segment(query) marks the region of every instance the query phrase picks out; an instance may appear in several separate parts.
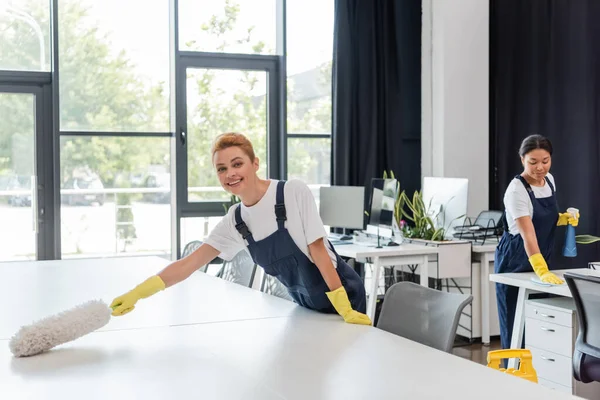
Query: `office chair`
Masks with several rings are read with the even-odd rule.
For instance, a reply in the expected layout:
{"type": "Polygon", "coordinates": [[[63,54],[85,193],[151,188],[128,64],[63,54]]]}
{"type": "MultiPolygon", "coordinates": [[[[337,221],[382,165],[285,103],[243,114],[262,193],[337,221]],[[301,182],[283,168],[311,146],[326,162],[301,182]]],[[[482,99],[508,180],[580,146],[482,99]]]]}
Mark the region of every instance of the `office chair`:
{"type": "MultiPolygon", "coordinates": [[[[185,258],[196,250],[201,246],[203,242],[198,240],[194,240],[186,244],[186,245],[183,250],[181,258],[185,258]]],[[[217,257],[207,264],[199,268],[198,271],[203,272],[207,272],[208,265],[211,264],[223,264],[223,260],[219,257],[217,257]]]]}
{"type": "Polygon", "coordinates": [[[261,285],[261,291],[265,293],[269,294],[288,300],[293,301],[292,297],[290,296],[288,291],[286,287],[276,278],[265,273],[263,275],[263,279],[261,285]]]}
{"type": "Polygon", "coordinates": [[[393,284],[385,294],[382,309],[377,324],[377,328],[387,331],[431,347],[450,353],[452,350],[459,320],[462,311],[472,300],[472,296],[439,291],[410,282],[405,281],[393,284]]]}
{"type": "Polygon", "coordinates": [[[564,277],[573,297],[575,303],[579,327],[579,333],[575,345],[573,357],[573,375],[576,380],[585,383],[594,382],[592,381],[600,382],[600,277],[592,276],[588,276],[570,272],[566,272],[564,277]]]}
{"type": "Polygon", "coordinates": [[[224,261],[223,265],[216,275],[218,277],[231,282],[237,283],[244,286],[251,287],[257,267],[252,258],[246,249],[243,249],[235,255],[231,261],[224,261]]]}

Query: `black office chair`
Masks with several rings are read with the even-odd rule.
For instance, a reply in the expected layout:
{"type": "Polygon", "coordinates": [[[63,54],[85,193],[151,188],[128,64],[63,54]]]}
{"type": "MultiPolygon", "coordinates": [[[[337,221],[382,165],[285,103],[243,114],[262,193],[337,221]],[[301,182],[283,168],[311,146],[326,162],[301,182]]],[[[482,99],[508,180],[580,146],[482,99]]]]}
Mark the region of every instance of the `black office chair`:
{"type": "Polygon", "coordinates": [[[573,357],[573,375],[576,380],[585,383],[594,382],[592,381],[600,382],[600,277],[592,276],[588,276],[570,272],[566,272],[564,276],[573,297],[576,306],[577,316],[579,324],[579,333],[576,342],[573,357]]]}

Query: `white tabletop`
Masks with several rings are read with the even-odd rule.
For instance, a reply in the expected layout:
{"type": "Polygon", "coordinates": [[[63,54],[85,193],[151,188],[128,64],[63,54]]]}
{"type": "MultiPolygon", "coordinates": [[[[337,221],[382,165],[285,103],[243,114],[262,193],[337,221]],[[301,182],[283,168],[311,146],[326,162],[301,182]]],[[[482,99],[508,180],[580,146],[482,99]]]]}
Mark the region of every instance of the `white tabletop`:
{"type": "MultiPolygon", "coordinates": [[[[147,400],[171,398],[230,399],[389,399],[393,398],[428,399],[450,398],[473,399],[542,398],[546,400],[574,398],[467,360],[424,346],[372,327],[344,323],[337,314],[324,315],[301,308],[290,302],[199,273],[180,285],[144,300],[130,314],[111,320],[112,329],[94,332],[40,355],[27,358],[14,358],[8,348],[8,339],[0,340],[0,399],[72,399],[143,398],[147,400]]],[[[10,316],[9,325],[90,297],[112,298],[113,291],[120,292],[163,265],[164,261],[141,258],[136,260],[97,260],[48,262],[23,266],[21,273],[2,264],[0,272],[10,285],[12,297],[3,293],[1,317],[10,316]],[[31,297],[23,296],[27,292],[36,293],[31,297]],[[23,311],[27,318],[19,316],[23,311]]]]}
{"type": "MultiPolygon", "coordinates": [[[[541,285],[532,281],[531,278],[538,278],[534,272],[525,272],[523,273],[508,273],[490,274],[490,281],[501,283],[517,287],[521,287],[532,290],[542,292],[554,294],[568,297],[572,297],[571,293],[566,283],[559,285],[545,286],[547,285],[541,285]]],[[[586,275],[600,276],[600,271],[598,271],[586,268],[582,268],[578,269],[574,269],[554,270],[550,271],[562,278],[565,272],[571,272],[586,275]]]]}
{"type": "MultiPolygon", "coordinates": [[[[37,320],[71,308],[81,303],[95,299],[102,299],[109,305],[114,298],[133,288],[147,278],[163,269],[170,261],[157,257],[123,257],[118,258],[0,263],[0,275],[4,284],[0,294],[0,339],[8,339],[23,325],[27,325],[37,320]]],[[[163,326],[285,316],[300,307],[289,301],[271,296],[255,290],[237,290],[239,285],[197,271],[188,279],[149,298],[140,300],[133,311],[126,318],[114,317],[102,330],[163,326]]]]}
{"type": "Polygon", "coordinates": [[[182,326],[178,327],[93,333],[53,351],[36,357],[16,359],[11,357],[6,346],[0,341],[0,381],[3,397],[18,400],[26,398],[71,400],[75,399],[142,398],[146,400],[183,399],[388,399],[437,399],[446,398],[502,400],[513,398],[568,399],[573,397],[491,369],[465,359],[433,349],[374,328],[343,323],[334,315],[309,315],[305,314],[293,317],[182,326]]]}
{"type": "Polygon", "coordinates": [[[428,246],[409,243],[403,243],[397,246],[382,246],[382,248],[376,248],[375,245],[371,245],[351,242],[351,244],[335,245],[334,246],[337,252],[343,257],[356,258],[362,259],[372,257],[384,257],[407,256],[413,256],[433,254],[437,254],[439,249],[435,246],[428,246]]]}

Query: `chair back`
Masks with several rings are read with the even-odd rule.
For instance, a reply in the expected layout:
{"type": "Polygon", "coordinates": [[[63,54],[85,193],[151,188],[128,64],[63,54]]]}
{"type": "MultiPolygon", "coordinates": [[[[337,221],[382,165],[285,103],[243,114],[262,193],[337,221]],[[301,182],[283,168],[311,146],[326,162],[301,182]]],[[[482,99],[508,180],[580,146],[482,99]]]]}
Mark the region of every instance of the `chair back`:
{"type": "Polygon", "coordinates": [[[581,274],[570,272],[566,272],[564,277],[572,295],[575,303],[579,327],[579,331],[575,346],[573,357],[573,375],[579,381],[586,383],[594,381],[600,381],[600,277],[581,274]]]}
{"type": "Polygon", "coordinates": [[[253,282],[257,266],[254,262],[248,251],[244,248],[234,256],[232,260],[230,261],[225,260],[222,267],[216,275],[216,276],[228,281],[240,284],[244,286],[251,287],[253,282]]]}
{"type": "Polygon", "coordinates": [[[391,286],[385,295],[381,312],[376,327],[406,338],[443,351],[448,352],[452,351],[459,319],[464,307],[472,301],[472,296],[445,292],[432,289],[410,282],[400,282],[391,286]]]}
{"type": "Polygon", "coordinates": [[[292,297],[289,294],[287,289],[276,277],[269,275],[265,273],[263,276],[263,280],[261,286],[261,291],[265,293],[269,294],[288,300],[293,301],[292,297]]]}
{"type": "MultiPolygon", "coordinates": [[[[181,258],[184,258],[188,256],[198,249],[203,243],[203,241],[195,240],[190,242],[184,247],[181,258]]],[[[206,273],[208,268],[208,264],[222,264],[223,260],[217,256],[211,261],[205,265],[200,267],[197,271],[206,273]]]]}

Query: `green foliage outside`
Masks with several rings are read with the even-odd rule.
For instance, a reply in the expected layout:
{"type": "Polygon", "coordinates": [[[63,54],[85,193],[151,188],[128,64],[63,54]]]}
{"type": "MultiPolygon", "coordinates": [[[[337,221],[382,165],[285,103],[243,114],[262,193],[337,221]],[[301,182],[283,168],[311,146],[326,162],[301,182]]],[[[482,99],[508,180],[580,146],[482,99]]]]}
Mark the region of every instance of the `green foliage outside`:
{"type": "MultiPolygon", "coordinates": [[[[115,53],[110,37],[88,19],[90,3],[78,0],[60,0],[59,5],[60,96],[60,122],[62,131],[84,131],[169,132],[169,95],[167,82],[149,82],[139,77],[136,68],[126,50],[115,53]]],[[[188,186],[193,187],[219,187],[209,152],[211,142],[218,133],[236,131],[246,133],[256,146],[256,152],[261,161],[261,175],[266,177],[266,127],[267,105],[263,90],[261,95],[258,85],[265,84],[264,73],[243,71],[190,70],[187,81],[188,99],[192,100],[188,106],[188,186]],[[218,80],[220,74],[233,74],[237,80],[234,93],[224,91],[218,80]]],[[[170,144],[166,138],[100,137],[62,136],[61,141],[60,164],[61,180],[63,184],[78,173],[98,175],[105,188],[127,188],[142,186],[150,169],[169,172],[170,144]]],[[[33,164],[20,162],[17,155],[31,154],[33,113],[27,102],[15,102],[14,97],[0,96],[0,175],[32,175],[33,164]]],[[[20,70],[37,70],[39,66],[39,44],[36,36],[29,26],[6,17],[0,21],[0,40],[2,47],[0,66],[20,70]]],[[[316,100],[306,112],[296,113],[296,103],[288,101],[288,132],[331,132],[331,102],[329,97],[316,100]]],[[[305,177],[317,162],[308,150],[329,153],[329,142],[294,139],[288,145],[288,169],[294,177],[305,177]],[[317,148],[325,142],[324,149],[317,148]]],[[[238,24],[239,5],[232,1],[227,1],[222,14],[199,18],[198,29],[223,39],[222,48],[226,47],[226,33],[238,24]]],[[[49,15],[46,3],[33,0],[24,0],[18,4],[38,22],[47,38],[49,34],[49,15]]],[[[193,200],[230,200],[228,195],[221,190],[217,192],[195,193],[193,200]]],[[[323,85],[330,88],[332,63],[327,63],[320,72],[323,85]]],[[[136,238],[134,225],[119,227],[119,236],[124,239],[136,238]]],[[[248,27],[248,37],[240,39],[252,44],[254,51],[258,54],[266,45],[262,42],[253,43],[252,34],[253,27],[248,27]]],[[[125,206],[141,199],[141,195],[118,195],[117,204],[125,206]]],[[[130,206],[118,210],[118,220],[133,221],[130,206]]],[[[157,62],[168,62],[166,55],[158,54],[157,62]]],[[[113,196],[107,196],[107,202],[115,201],[113,196]]]]}

